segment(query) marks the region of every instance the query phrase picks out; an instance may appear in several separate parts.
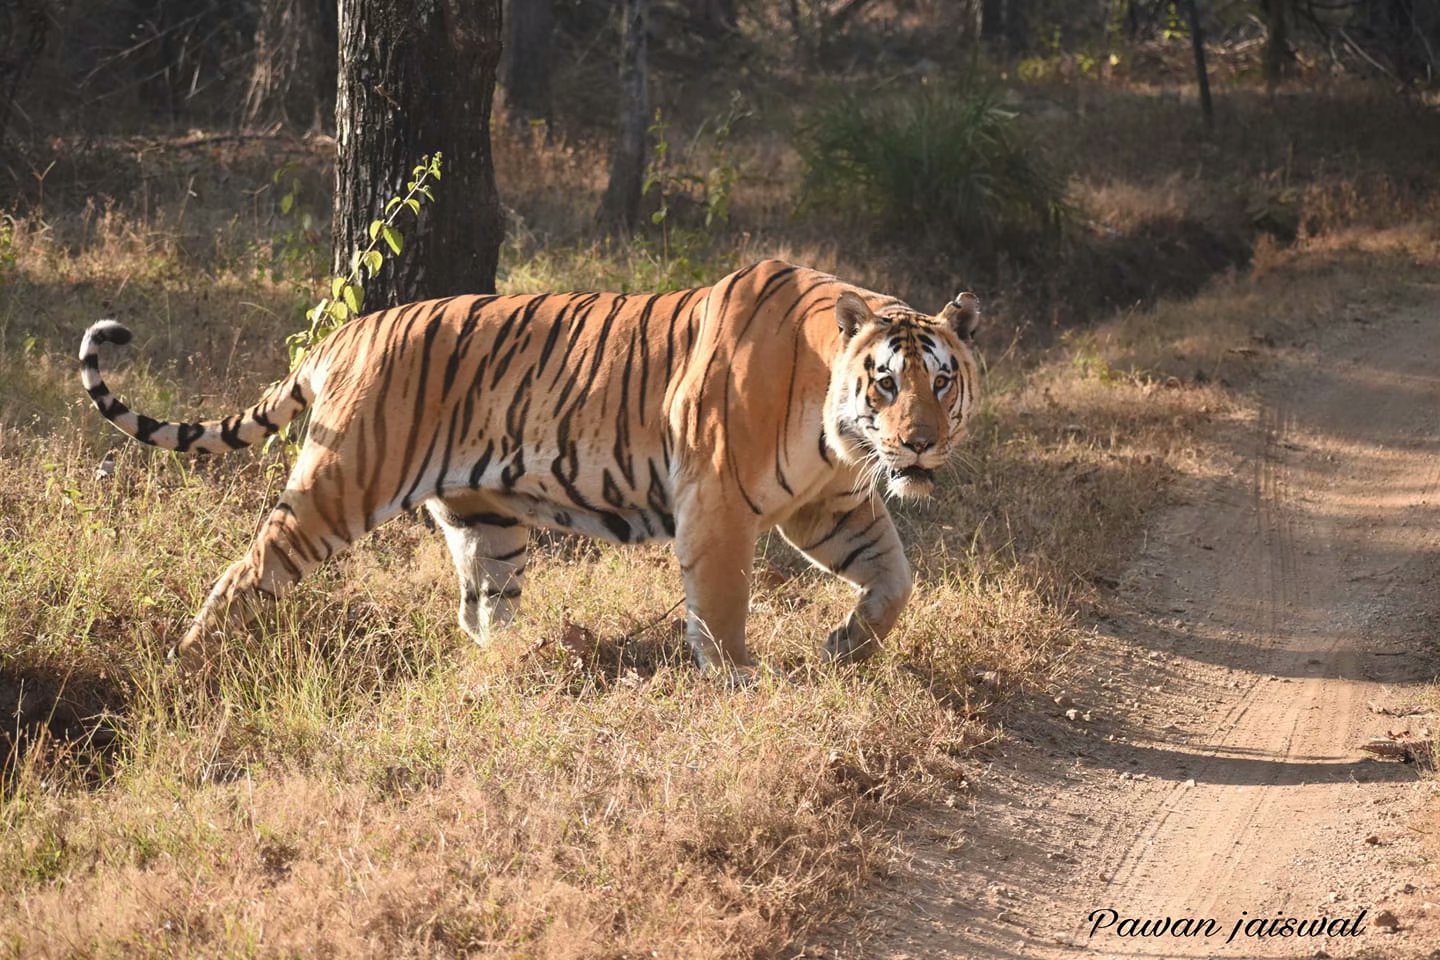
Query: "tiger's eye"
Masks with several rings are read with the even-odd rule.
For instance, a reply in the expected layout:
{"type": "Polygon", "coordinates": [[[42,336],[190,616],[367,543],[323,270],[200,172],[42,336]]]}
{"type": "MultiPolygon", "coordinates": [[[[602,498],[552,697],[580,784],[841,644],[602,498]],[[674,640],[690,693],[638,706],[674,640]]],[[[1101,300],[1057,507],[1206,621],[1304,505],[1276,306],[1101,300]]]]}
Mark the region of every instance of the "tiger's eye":
{"type": "Polygon", "coordinates": [[[885,391],[890,392],[894,390],[895,386],[894,380],[889,376],[880,377],[876,382],[878,387],[885,391]]]}
{"type": "Polygon", "coordinates": [[[945,391],[949,386],[951,382],[951,378],[947,375],[942,374],[936,377],[934,384],[934,389],[937,395],[945,391]]]}

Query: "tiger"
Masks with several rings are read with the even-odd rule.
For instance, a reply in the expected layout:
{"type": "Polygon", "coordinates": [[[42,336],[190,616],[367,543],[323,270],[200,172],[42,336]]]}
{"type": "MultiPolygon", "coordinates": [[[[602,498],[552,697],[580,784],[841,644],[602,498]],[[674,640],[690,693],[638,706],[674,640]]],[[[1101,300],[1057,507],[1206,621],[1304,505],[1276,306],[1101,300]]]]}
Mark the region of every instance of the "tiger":
{"type": "Polygon", "coordinates": [[[458,296],[412,303],[358,317],[336,329],[247,409],[219,420],[168,423],[132,411],[110,391],[100,373],[100,346],[130,342],[130,330],[114,320],[99,320],[84,333],[80,351],[82,385],[106,420],[143,444],[175,451],[216,454],[255,445],[308,411],[308,428],[282,493],[247,550],[216,582],[172,654],[187,671],[207,665],[230,632],[242,628],[289,586],[384,522],[423,504],[445,537],[459,579],[459,627],[482,646],[516,615],[533,527],[627,544],[671,540],[683,578],[687,645],[702,671],[754,671],[744,634],[758,538],[773,528],[809,561],[854,586],[855,606],[821,643],[821,660],[842,663],[868,658],[893,627],[912,593],[912,571],[884,498],[925,497],[966,430],[981,389],[974,338],[981,311],[975,294],[961,292],[935,316],[811,268],[771,258],[739,269],[710,286],[648,294],[588,292],[458,296]]]}

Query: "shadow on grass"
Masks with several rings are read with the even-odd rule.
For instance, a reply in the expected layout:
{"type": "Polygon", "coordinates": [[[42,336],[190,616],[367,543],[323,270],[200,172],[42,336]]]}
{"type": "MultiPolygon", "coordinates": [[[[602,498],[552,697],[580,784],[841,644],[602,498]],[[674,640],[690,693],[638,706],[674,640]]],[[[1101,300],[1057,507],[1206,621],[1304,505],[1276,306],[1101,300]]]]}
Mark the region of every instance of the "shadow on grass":
{"type": "Polygon", "coordinates": [[[129,706],[129,694],[124,684],[104,673],[68,668],[13,667],[0,665],[0,769],[6,789],[32,752],[39,751],[49,759],[64,760],[64,765],[84,786],[93,787],[101,785],[117,744],[119,726],[129,706]]]}

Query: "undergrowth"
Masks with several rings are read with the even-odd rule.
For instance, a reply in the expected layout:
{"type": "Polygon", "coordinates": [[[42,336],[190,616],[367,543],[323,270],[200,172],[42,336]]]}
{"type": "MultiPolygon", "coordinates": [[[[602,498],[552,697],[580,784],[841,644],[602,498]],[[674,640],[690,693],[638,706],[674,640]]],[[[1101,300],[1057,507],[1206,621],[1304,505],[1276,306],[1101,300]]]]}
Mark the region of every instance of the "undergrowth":
{"type": "MultiPolygon", "coordinates": [[[[535,547],[521,619],[483,652],[454,627],[455,583],[444,544],[418,521],[396,520],[306,581],[226,651],[213,692],[178,684],[164,653],[280,491],[279,453],[190,460],[139,447],[104,425],[79,387],[72,354],[80,331],[98,315],[119,314],[138,335],[111,382],[138,409],[178,416],[234,411],[285,369],[282,335],[296,324],[296,278],[276,270],[272,243],[283,217],[182,203],[192,178],[222,175],[183,167],[151,178],[177,199],[145,211],[122,199],[15,218],[0,291],[0,801],[0,952],[17,955],[759,957],[792,955],[860,900],[866,882],[891,870],[895,814],[913,805],[964,805],[985,746],[1002,737],[1004,711],[1058,682],[1108,598],[1106,585],[1177,473],[1204,470],[1206,424],[1237,415],[1231,398],[1275,345],[1303,341],[1307,329],[1394,301],[1437,262],[1431,228],[1359,225],[1341,200],[1287,244],[1259,240],[1250,274],[1206,267],[1192,299],[1118,311],[1106,324],[1058,332],[1054,346],[1036,348],[1004,309],[1026,291],[998,290],[981,340],[990,374],[970,440],[930,501],[895,510],[919,587],[883,654],[860,669],[821,669],[814,648],[852,601],[846,586],[810,570],[775,536],[762,543],[748,634],[766,668],[754,688],[735,692],[701,678],[688,662],[675,608],[682,586],[670,552],[547,537],[535,547]]],[[[587,148],[558,144],[535,153],[529,179],[504,159],[538,146],[500,143],[496,151],[523,224],[506,243],[504,290],[657,289],[709,281],[763,254],[792,256],[932,309],[974,281],[934,252],[790,217],[799,163],[792,153],[774,164],[790,185],[742,172],[729,199],[730,225],[709,230],[675,204],[667,230],[628,244],[592,244],[574,211],[595,207],[587,148]]],[[[1129,240],[1161,214],[1213,217],[1202,179],[1096,178],[1072,188],[1071,198],[1129,240]]],[[[773,144],[730,144],[737,169],[754,171],[773,144]]],[[[272,182],[262,156],[253,183],[272,182]]],[[[240,158],[222,176],[244,176],[240,158]]]]}

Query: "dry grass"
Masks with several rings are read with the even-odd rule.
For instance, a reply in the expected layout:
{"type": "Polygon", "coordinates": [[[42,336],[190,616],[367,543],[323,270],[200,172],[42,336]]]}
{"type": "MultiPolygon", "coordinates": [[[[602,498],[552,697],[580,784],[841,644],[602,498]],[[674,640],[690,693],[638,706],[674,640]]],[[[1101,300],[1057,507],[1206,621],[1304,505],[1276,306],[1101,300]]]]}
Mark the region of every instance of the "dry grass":
{"type": "MultiPolygon", "coordinates": [[[[416,521],[395,521],[297,589],[241,643],[234,643],[212,696],[178,686],[161,656],[225,563],[239,551],[278,489],[279,463],[263,456],[187,461],[118,441],[77,388],[71,355],[83,324],[115,307],[140,336],[114,384],[139,407],[178,414],[231,409],[282,368],[281,335],[296,326],[294,273],[273,278],[275,221],[259,208],[226,220],[224,192],[180,215],[178,188],[165,200],[20,220],[0,283],[0,704],[7,711],[0,835],[0,952],[20,956],[215,955],[627,957],[776,957],[846,910],[857,887],[887,867],[887,820],[900,804],[962,802],[975,749],[998,735],[991,708],[1013,691],[1043,689],[1085,639],[1084,614],[1106,603],[1105,583],[1176,472],[1205,469],[1204,424],[1237,413],[1231,397],[1273,344],[1381,303],[1436,258],[1435,234],[1416,228],[1325,234],[1287,250],[1262,245],[1255,273],[1218,280],[1198,299],[1125,314],[1043,351],[1020,351],[1003,319],[986,333],[991,389],[969,447],[934,501],[897,511],[920,587],[886,652],[860,670],[820,670],[813,648],[851,601],[844,586],[810,571],[776,538],[765,542],[749,635],[768,670],[753,689],[735,692],[704,681],[688,664],[670,611],[681,590],[669,551],[547,539],[535,553],[522,620],[487,652],[470,647],[452,624],[455,590],[445,547],[416,521]],[[115,477],[97,481],[95,463],[115,449],[115,477]]],[[[950,293],[954,277],[928,269],[923,254],[845,246],[775,217],[771,183],[736,201],[756,222],[608,248],[582,239],[595,166],[584,148],[507,144],[534,152],[544,176],[505,185],[528,222],[506,251],[509,289],[672,285],[708,278],[763,252],[790,255],[929,304],[950,293]]],[[[1097,191],[1141,221],[1152,203],[1190,204],[1198,194],[1184,185],[1097,191]]]]}

